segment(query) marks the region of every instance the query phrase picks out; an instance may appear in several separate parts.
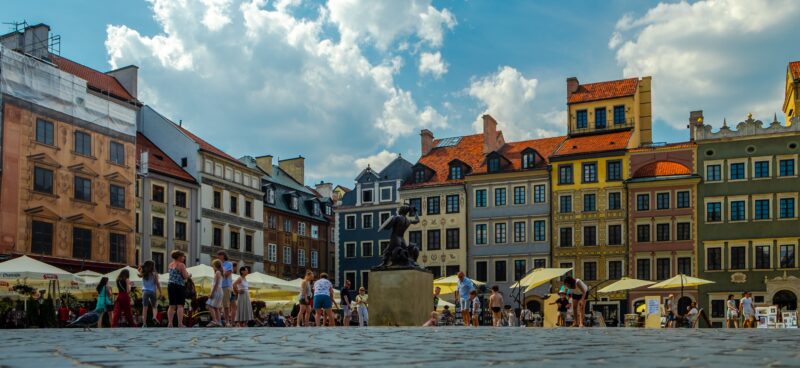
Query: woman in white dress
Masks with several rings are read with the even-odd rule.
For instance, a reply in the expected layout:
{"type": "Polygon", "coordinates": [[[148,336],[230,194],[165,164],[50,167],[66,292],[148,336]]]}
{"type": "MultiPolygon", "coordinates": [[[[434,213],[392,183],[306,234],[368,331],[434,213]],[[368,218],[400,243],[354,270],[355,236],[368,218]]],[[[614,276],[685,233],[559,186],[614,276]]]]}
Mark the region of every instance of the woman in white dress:
{"type": "Polygon", "coordinates": [[[234,294],[238,295],[238,302],[236,316],[235,320],[237,325],[240,327],[247,327],[249,321],[255,320],[249,295],[249,283],[246,278],[250,271],[250,268],[246,266],[239,267],[240,278],[235,281],[233,285],[234,294]]]}
{"type": "Polygon", "coordinates": [[[222,326],[220,318],[220,310],[222,306],[222,301],[223,295],[221,286],[223,269],[221,261],[214,259],[211,264],[215,274],[211,290],[211,295],[206,303],[212,316],[212,320],[206,327],[218,327],[222,326]]]}

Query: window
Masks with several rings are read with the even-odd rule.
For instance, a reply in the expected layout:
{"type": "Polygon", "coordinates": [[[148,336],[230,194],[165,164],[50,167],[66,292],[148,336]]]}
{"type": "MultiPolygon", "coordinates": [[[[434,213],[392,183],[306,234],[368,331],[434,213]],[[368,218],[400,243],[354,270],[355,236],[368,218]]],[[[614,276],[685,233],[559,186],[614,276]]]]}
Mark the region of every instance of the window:
{"type": "Polygon", "coordinates": [[[311,225],[311,238],[314,239],[318,239],[319,237],[319,229],[318,225],[311,225]]]}
{"type": "Polygon", "coordinates": [[[427,213],[428,215],[439,214],[440,212],[440,197],[436,196],[434,197],[428,197],[427,200],[427,213]]]}
{"type": "Polygon", "coordinates": [[[622,180],[622,162],[619,160],[607,161],[607,181],[617,181],[622,180]]]}
{"type": "Polygon", "coordinates": [[[670,193],[666,192],[668,193],[658,193],[656,194],[657,204],[657,209],[660,210],[669,209],[670,207],[670,193]]]}
{"type": "Polygon", "coordinates": [[[292,248],[287,246],[284,247],[283,256],[283,260],[285,265],[291,265],[292,263],[292,248]]]}
{"type": "MultiPolygon", "coordinates": [[[[298,229],[297,230],[298,235],[305,236],[306,234],[306,230],[307,226],[306,223],[302,222],[298,222],[297,225],[298,229]]],[[[371,227],[371,215],[369,215],[370,217],[370,221],[369,223],[371,227]]]]}
{"type": "Polygon", "coordinates": [[[379,221],[381,225],[381,226],[387,222],[391,216],[391,213],[389,212],[381,212],[379,215],[379,221]]]}
{"type": "Polygon", "coordinates": [[[545,268],[547,263],[546,259],[542,258],[535,258],[533,264],[533,269],[544,268],[545,268]]]}
{"type": "MultiPolygon", "coordinates": [[[[163,203],[165,202],[165,191],[163,186],[157,185],[152,185],[152,201],[163,203]]],[[[215,205],[216,203],[216,196],[215,198],[215,205]]],[[[217,193],[216,191],[215,194],[217,193]]]]}
{"type": "Polygon", "coordinates": [[[299,267],[305,267],[306,263],[306,253],[305,249],[298,249],[298,258],[297,263],[299,267]]]}
{"type": "Polygon", "coordinates": [[[450,169],[449,178],[453,180],[456,180],[463,179],[463,167],[459,164],[452,164],[454,165],[450,165],[450,169]]]}
{"type": "Polygon", "coordinates": [[[275,191],[273,188],[269,188],[266,190],[267,194],[267,202],[270,204],[275,204],[275,191]]]}
{"type": "Polygon", "coordinates": [[[245,234],[245,252],[253,252],[253,235],[251,234],[245,234]]]}
{"type": "Polygon", "coordinates": [[[229,247],[232,249],[237,249],[237,251],[240,247],[240,235],[238,230],[231,230],[229,233],[229,247]]]}
{"type": "Polygon", "coordinates": [[[319,256],[318,251],[314,250],[312,250],[311,253],[311,268],[313,268],[315,269],[319,267],[319,256]]]}
{"type": "Polygon", "coordinates": [[[154,236],[164,237],[164,219],[160,217],[152,217],[152,230],[151,234],[154,236]]]}
{"type": "Polygon", "coordinates": [[[779,162],[779,176],[783,177],[788,176],[795,176],[795,159],[780,159],[779,162]]]}
{"type": "Polygon", "coordinates": [[[384,187],[380,188],[380,200],[383,201],[391,201],[392,199],[392,188],[390,187],[384,187]]]}
{"type": "Polygon", "coordinates": [[[636,266],[637,278],[641,280],[650,280],[651,278],[650,263],[650,259],[636,259],[636,266]]]}
{"type": "Polygon", "coordinates": [[[596,108],[595,111],[595,128],[598,129],[602,129],[606,127],[606,111],[605,107],[601,107],[603,108],[596,108]]]}
{"type": "Polygon", "coordinates": [[[780,245],[780,268],[794,268],[795,264],[795,246],[790,244],[791,245],[780,245]]]}
{"type": "Polygon", "coordinates": [[[678,274],[691,275],[691,258],[689,257],[678,257],[677,260],[677,270],[678,274]]]}
{"type": "Polygon", "coordinates": [[[745,201],[738,200],[740,201],[730,201],[730,221],[742,221],[746,220],[745,213],[746,215],[745,208],[745,201]]]}
{"type": "Polygon", "coordinates": [[[770,161],[758,161],[754,162],[754,174],[753,174],[755,178],[765,178],[770,177],[770,161]]]}
{"type": "Polygon", "coordinates": [[[526,260],[514,260],[514,281],[518,281],[523,277],[524,277],[527,272],[527,265],[526,260]]]}
{"type": "Polygon", "coordinates": [[[618,280],[622,278],[623,271],[622,270],[622,261],[617,260],[615,261],[609,261],[608,264],[608,279],[611,280],[618,280]]]}
{"type": "Polygon", "coordinates": [[[559,231],[559,243],[561,247],[572,247],[573,243],[572,238],[572,228],[560,228],[559,231]]]}
{"type": "Polygon", "coordinates": [[[34,167],[34,181],[33,190],[37,192],[44,193],[53,194],[53,171],[39,167],[34,167]]]}
{"type": "Polygon", "coordinates": [[[500,159],[497,157],[493,157],[488,160],[488,171],[491,172],[498,172],[500,169],[500,159]]]}
{"type": "Polygon", "coordinates": [[[75,227],[73,229],[73,258],[84,259],[91,259],[92,243],[92,230],[75,227]]]}
{"type": "Polygon", "coordinates": [[[446,213],[457,213],[460,211],[459,200],[459,195],[447,195],[446,198],[446,213]]]}
{"type": "Polygon", "coordinates": [[[650,240],[650,225],[648,224],[639,224],[641,225],[637,225],[637,242],[649,242],[650,240]]]}
{"type": "Polygon", "coordinates": [[[596,226],[584,226],[583,229],[583,246],[597,246],[597,230],[596,226]]]}
{"type": "Polygon", "coordinates": [[[526,187],[518,186],[519,187],[514,187],[514,204],[517,205],[521,205],[526,203],[526,187]]]}
{"type": "Polygon", "coordinates": [[[560,202],[559,205],[560,213],[568,213],[572,212],[572,196],[570,195],[564,195],[559,198],[560,202]]]}
{"type": "Polygon", "coordinates": [[[532,152],[526,152],[522,154],[522,168],[525,169],[533,168],[535,165],[535,154],[532,152]]]}
{"type": "Polygon", "coordinates": [[[217,227],[213,228],[213,245],[218,247],[222,247],[222,229],[220,228],[215,228],[217,227]]]}
{"type": "Polygon", "coordinates": [[[707,270],[711,271],[718,270],[722,270],[722,255],[721,248],[707,248],[707,255],[706,259],[707,263],[707,270]]]}
{"type": "Polygon", "coordinates": [[[534,228],[534,241],[540,242],[545,241],[546,241],[546,224],[545,220],[536,220],[533,222],[534,228]]]}
{"type": "Polygon", "coordinates": [[[175,191],[175,206],[185,208],[187,208],[187,193],[182,191],[175,191]]]}
{"type": "Polygon", "coordinates": [[[676,207],[679,208],[689,208],[690,206],[690,192],[688,191],[680,191],[676,193],[676,207]]]}
{"type": "Polygon", "coordinates": [[[671,267],[669,258],[656,258],[656,280],[665,280],[669,278],[671,273],[671,267]]]}
{"type": "Polygon", "coordinates": [[[494,205],[497,206],[505,206],[506,204],[506,188],[495,188],[494,193],[494,205]]]}
{"type": "Polygon", "coordinates": [[[277,229],[277,216],[272,214],[270,214],[267,216],[268,224],[268,228],[273,230],[277,229]]]}
{"type": "Polygon", "coordinates": [[[487,244],[487,225],[485,224],[476,224],[475,227],[475,243],[478,245],[483,245],[487,244]]]}
{"type": "Polygon", "coordinates": [[[48,255],[52,254],[53,234],[53,224],[51,223],[33,220],[31,228],[31,252],[35,254],[44,254],[48,255]]]}
{"type": "Polygon", "coordinates": [[[573,170],[572,165],[560,165],[558,170],[559,176],[559,184],[573,184],[573,170]]]}
{"type": "Polygon", "coordinates": [[[730,180],[741,180],[745,178],[745,164],[741,162],[737,163],[731,163],[730,166],[729,173],[730,177],[730,180]]]}
{"type": "Polygon", "coordinates": [[[230,196],[230,205],[229,203],[230,212],[235,214],[238,213],[238,197],[236,196],[230,196]]]}
{"type": "Polygon", "coordinates": [[[707,205],[706,222],[722,222],[721,206],[721,202],[708,202],[707,205]]]}
{"type": "Polygon", "coordinates": [[[507,238],[506,235],[506,223],[495,223],[494,228],[495,232],[494,241],[497,244],[501,244],[506,243],[507,238]]]}
{"type": "Polygon", "coordinates": [[[345,229],[348,230],[352,230],[356,228],[356,216],[354,215],[346,215],[345,218],[345,229]]]}
{"type": "Polygon", "coordinates": [[[597,163],[583,163],[582,168],[583,172],[582,181],[584,183],[593,183],[597,182],[597,163]]]}
{"type": "MultiPolygon", "coordinates": [[[[373,219],[373,215],[370,213],[366,214],[362,214],[362,228],[366,229],[370,229],[373,228],[373,224],[374,220],[373,219]]],[[[305,228],[305,224],[303,224],[304,229],[305,228]]]]}
{"type": "Polygon", "coordinates": [[[37,119],[36,126],[36,141],[40,143],[53,146],[54,144],[54,125],[52,122],[40,119],[37,119]]]}
{"type": "Polygon", "coordinates": [[[715,165],[708,165],[706,168],[706,181],[711,182],[721,181],[721,165],[717,164],[713,164],[715,165]]]}
{"type": "MultiPolygon", "coordinates": [[[[164,253],[158,252],[151,252],[152,259],[155,265],[155,270],[161,274],[164,270],[164,253]]],[[[137,262],[135,263],[138,263],[138,252],[136,256],[137,258],[137,262]]]]}
{"type": "Polygon", "coordinates": [[[437,229],[435,230],[427,230],[427,250],[437,250],[441,249],[441,243],[440,245],[441,235],[441,231],[437,229]]]}
{"type": "Polygon", "coordinates": [[[742,270],[746,268],[746,246],[734,246],[730,248],[731,255],[730,253],[730,263],[731,261],[730,268],[732,270],[742,270]]]}
{"type": "Polygon", "coordinates": [[[297,196],[292,196],[290,202],[290,208],[295,211],[298,210],[299,206],[299,200],[297,196]]]}
{"type": "Polygon", "coordinates": [[[637,210],[640,211],[646,211],[650,209],[650,199],[649,194],[637,194],[636,199],[637,197],[637,210]]]}
{"type": "Polygon", "coordinates": [[[755,246],[755,269],[771,269],[770,254],[770,246],[755,246]]]}
{"type": "Polygon", "coordinates": [[[110,200],[110,206],[117,208],[125,208],[125,188],[114,184],[110,184],[109,192],[110,200]]]}
{"type": "Polygon", "coordinates": [[[253,216],[253,205],[252,201],[246,200],[245,201],[245,216],[248,217],[252,218],[253,216]]]}
{"type": "Polygon", "coordinates": [[[583,262],[583,280],[590,281],[598,280],[597,279],[597,262],[592,261],[590,262],[583,262]]]}
{"type": "Polygon", "coordinates": [[[498,260],[500,261],[495,261],[495,282],[503,282],[507,281],[506,261],[502,260],[498,260]]]}
{"type": "Polygon", "coordinates": [[[622,245],[622,225],[617,224],[615,225],[608,225],[608,245],[622,245]]]}
{"type": "Polygon", "coordinates": [[[460,249],[460,229],[455,228],[453,229],[446,229],[446,249],[460,249]]]}
{"type": "Polygon", "coordinates": [[[362,203],[373,203],[373,190],[371,189],[363,189],[362,192],[362,203]]]}
{"type": "MultiPolygon", "coordinates": [[[[222,209],[222,192],[218,191],[214,191],[213,194],[213,208],[218,209],[222,209]]],[[[162,202],[163,200],[163,187],[162,189],[162,202]]],[[[154,191],[154,201],[155,199],[155,190],[154,191]]],[[[155,189],[155,185],[154,188],[155,189]]]]}
{"type": "Polygon", "coordinates": [[[422,249],[422,232],[420,231],[410,231],[408,232],[409,236],[409,245],[415,245],[419,248],[422,249]]]}
{"type": "Polygon", "coordinates": [[[91,180],[84,178],[75,176],[74,181],[74,199],[89,202],[92,200],[91,180]]]}
{"type": "Polygon", "coordinates": [[[754,200],[754,220],[765,220],[770,218],[770,200],[766,199],[754,200]]]}
{"type": "Polygon", "coordinates": [[[89,134],[83,132],[77,131],[74,133],[75,145],[74,149],[76,153],[87,156],[92,156],[91,137],[89,134]]]}
{"type": "Polygon", "coordinates": [[[722,299],[714,299],[710,301],[711,303],[711,318],[724,318],[726,314],[725,312],[726,308],[726,301],[722,299]]]}
{"type": "Polygon", "coordinates": [[[486,261],[477,261],[476,264],[476,272],[475,279],[482,282],[486,282],[487,280],[488,269],[488,265],[486,261]]]}
{"type": "Polygon", "coordinates": [[[364,257],[372,257],[373,255],[373,243],[370,241],[366,241],[361,243],[361,256],[364,257]]]}
{"type": "Polygon", "coordinates": [[[414,171],[414,182],[417,183],[423,183],[425,180],[425,172],[423,169],[419,169],[414,171]]]}
{"type": "Polygon", "coordinates": [[[669,241],[670,239],[670,224],[668,223],[661,223],[656,225],[656,241],[669,241]]]}
{"type": "Polygon", "coordinates": [[[577,110],[576,113],[576,125],[577,129],[584,129],[588,127],[588,115],[587,110],[577,110]]]}
{"type": "Polygon", "coordinates": [[[486,207],[487,205],[487,192],[485,189],[475,190],[475,206],[478,207],[486,207]]]}
{"type": "Polygon", "coordinates": [[[623,105],[618,105],[613,107],[613,114],[614,124],[616,125],[620,125],[625,124],[625,106],[623,105]]]}
{"type": "Polygon", "coordinates": [[[187,230],[186,232],[187,227],[186,222],[176,221],[175,224],[175,240],[185,241],[186,240],[187,230]]]}
{"type": "Polygon", "coordinates": [[[345,258],[355,258],[356,256],[356,243],[352,242],[348,242],[346,243],[345,244],[345,258]]]}
{"type": "Polygon", "coordinates": [[[535,185],[534,188],[534,203],[544,203],[546,200],[546,196],[545,185],[535,185]]]}
{"type": "Polygon", "coordinates": [[[526,222],[514,222],[513,225],[514,229],[513,240],[516,243],[525,242],[526,240],[526,222]]]}
{"type": "Polygon", "coordinates": [[[691,227],[690,223],[683,222],[681,223],[677,223],[676,226],[676,240],[682,241],[685,240],[690,240],[691,238],[691,227]]]}
{"type": "Polygon", "coordinates": [[[383,255],[386,251],[387,250],[390,243],[389,241],[380,241],[379,243],[380,251],[379,255],[383,255]]]}
{"type": "Polygon", "coordinates": [[[583,212],[591,212],[596,211],[596,195],[594,194],[584,194],[583,199],[583,212]]]}
{"type": "Polygon", "coordinates": [[[779,217],[783,219],[790,218],[795,218],[795,198],[780,198],[779,203],[779,217]]]}
{"type": "Polygon", "coordinates": [[[126,242],[126,237],[124,234],[114,233],[110,233],[109,238],[109,250],[110,254],[109,261],[115,263],[128,263],[127,257],[126,242]]]}
{"type": "Polygon", "coordinates": [[[116,164],[121,165],[125,165],[125,157],[124,148],[123,144],[117,142],[111,141],[109,145],[109,161],[116,164]]]}
{"type": "Polygon", "coordinates": [[[611,210],[617,210],[621,209],[621,193],[617,192],[612,192],[608,194],[608,209],[611,210]]]}

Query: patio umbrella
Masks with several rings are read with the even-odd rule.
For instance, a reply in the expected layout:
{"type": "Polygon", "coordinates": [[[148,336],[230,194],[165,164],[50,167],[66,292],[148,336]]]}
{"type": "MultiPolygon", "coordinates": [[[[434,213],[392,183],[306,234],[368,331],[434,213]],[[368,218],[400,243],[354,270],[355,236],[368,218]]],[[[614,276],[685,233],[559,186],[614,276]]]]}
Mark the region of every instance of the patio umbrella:
{"type": "MultiPolygon", "coordinates": [[[[433,287],[440,287],[440,294],[450,294],[455,292],[459,281],[457,275],[454,275],[446,277],[440,278],[433,281],[433,287]]],[[[485,284],[485,283],[472,279],[473,284],[477,287],[485,284]]]]}
{"type": "Polygon", "coordinates": [[[71,273],[51,265],[23,255],[19,257],[0,263],[0,280],[8,282],[10,284],[17,282],[33,282],[37,284],[47,283],[51,280],[58,280],[68,282],[83,282],[81,278],[75,276],[71,273]]]}
{"type": "Polygon", "coordinates": [[[254,272],[247,275],[247,280],[251,286],[261,290],[274,291],[283,291],[290,292],[294,294],[298,294],[300,289],[299,286],[295,286],[289,282],[276,277],[257,272],[254,272]]]}
{"type": "Polygon", "coordinates": [[[510,287],[513,288],[518,288],[525,287],[524,293],[526,293],[550,281],[555,278],[560,277],[573,269],[571,268],[537,268],[532,271],[510,287]]]}
{"type": "MultiPolygon", "coordinates": [[[[198,264],[198,265],[186,268],[191,275],[196,287],[199,289],[198,292],[207,294],[210,290],[212,284],[214,280],[215,273],[213,267],[203,264],[198,264]]],[[[239,278],[239,276],[235,274],[232,274],[232,282],[239,278]]]]}
{"type": "Polygon", "coordinates": [[[623,277],[623,278],[611,284],[606,286],[599,290],[600,293],[610,293],[620,291],[635,289],[640,287],[655,284],[651,281],[642,280],[631,278],[623,277]]]}
{"type": "Polygon", "coordinates": [[[679,274],[669,279],[650,286],[649,288],[656,289],[665,289],[681,287],[681,297],[683,297],[683,291],[684,287],[694,287],[706,284],[715,283],[712,281],[706,280],[689,276],[683,274],[679,274]]]}

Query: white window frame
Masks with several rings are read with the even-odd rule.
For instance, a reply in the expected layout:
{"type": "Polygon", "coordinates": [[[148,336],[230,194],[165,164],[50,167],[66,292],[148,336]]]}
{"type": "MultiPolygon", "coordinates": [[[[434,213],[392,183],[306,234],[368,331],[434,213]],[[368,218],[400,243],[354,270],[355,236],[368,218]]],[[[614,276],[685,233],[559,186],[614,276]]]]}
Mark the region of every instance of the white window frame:
{"type": "MultiPolygon", "coordinates": [[[[364,286],[365,275],[367,275],[367,279],[370,272],[369,270],[362,270],[358,284],[359,287],[365,287],[366,290],[367,286],[364,286]]],[[[356,290],[358,290],[357,288],[356,290]]]]}
{"type": "Polygon", "coordinates": [[[758,157],[750,157],[750,169],[752,174],[751,176],[752,180],[768,180],[778,176],[773,169],[775,165],[773,165],[773,161],[775,161],[773,156],[760,156],[758,157]],[[757,161],[768,161],[768,166],[769,176],[765,177],[755,177],[755,165],[757,161]]]}
{"type": "Polygon", "coordinates": [[[383,187],[379,187],[380,202],[388,202],[392,201],[392,187],[389,187],[385,186],[383,187]],[[388,197],[384,197],[384,192],[387,191],[388,193],[388,197]]]}
{"type": "Polygon", "coordinates": [[[342,285],[344,285],[345,280],[349,280],[348,275],[353,275],[354,284],[358,282],[357,275],[359,274],[355,271],[344,271],[344,278],[341,282],[342,285]]]}
{"type": "Polygon", "coordinates": [[[710,161],[705,161],[703,169],[703,178],[704,182],[711,183],[719,183],[724,182],[727,178],[726,174],[727,172],[727,168],[724,160],[712,160],[710,161]],[[715,165],[720,165],[720,180],[716,180],[712,181],[708,180],[708,166],[712,166],[715,165]]]}
{"type": "MultiPolygon", "coordinates": [[[[729,215],[727,219],[728,223],[741,223],[748,222],[751,218],[749,209],[751,208],[747,194],[742,196],[735,196],[727,197],[726,205],[729,215]],[[744,203],[744,220],[738,220],[734,221],[731,216],[732,212],[732,202],[743,201],[744,203]]],[[[727,220],[724,217],[723,221],[727,220]]]]}
{"type": "Polygon", "coordinates": [[[702,220],[704,224],[723,224],[727,222],[726,213],[727,213],[726,209],[726,205],[725,197],[708,197],[704,199],[703,205],[704,211],[704,215],[702,220]],[[707,208],[708,203],[712,203],[713,202],[718,202],[721,204],[720,209],[721,213],[720,216],[720,221],[716,222],[709,222],[708,219],[707,208]]]}
{"type": "Polygon", "coordinates": [[[473,241],[476,246],[483,246],[488,245],[490,244],[489,239],[489,226],[488,228],[489,223],[479,222],[473,224],[474,228],[473,230],[474,235],[473,237],[473,241]],[[478,234],[477,227],[478,225],[482,225],[486,227],[486,237],[484,242],[479,244],[478,239],[478,234]]]}
{"type": "Polygon", "coordinates": [[[305,236],[306,236],[306,228],[307,226],[305,222],[298,222],[298,235],[305,236]]]}
{"type": "Polygon", "coordinates": [[[775,248],[771,240],[763,241],[758,241],[754,240],[753,243],[751,252],[752,260],[752,266],[750,269],[760,271],[778,269],[775,266],[775,261],[774,261],[776,257],[775,248]],[[765,246],[769,248],[769,267],[765,268],[757,268],[756,255],[756,248],[765,246]]]}
{"type": "Polygon", "coordinates": [[[374,190],[373,188],[362,188],[361,191],[360,196],[361,194],[361,203],[377,203],[375,195],[374,190]],[[372,194],[372,201],[368,202],[366,202],[363,200],[365,191],[366,192],[371,192],[372,194]]]}
{"type": "Polygon", "coordinates": [[[374,228],[374,222],[375,222],[374,218],[374,214],[370,212],[371,213],[362,213],[361,216],[362,226],[360,226],[364,229],[370,229],[374,228]],[[370,217],[369,226],[364,226],[368,223],[365,221],[365,217],[366,217],[368,216],[370,217]]]}
{"type": "Polygon", "coordinates": [[[297,262],[299,267],[305,267],[306,263],[306,253],[305,249],[300,248],[299,250],[298,248],[298,258],[297,262]]]}
{"type": "Polygon", "coordinates": [[[754,195],[753,194],[751,198],[752,202],[751,210],[752,208],[752,215],[751,219],[755,222],[765,222],[772,221],[776,219],[775,213],[775,209],[774,207],[776,203],[774,200],[773,195],[771,194],[754,195]],[[756,208],[755,204],[757,200],[765,200],[769,201],[768,210],[769,208],[769,217],[766,219],[756,219],[756,213],[755,215],[756,208]]]}
{"type": "Polygon", "coordinates": [[[318,251],[314,250],[312,250],[311,253],[311,268],[315,269],[319,267],[319,260],[318,251]]]}
{"type": "Polygon", "coordinates": [[[739,158],[737,159],[728,159],[726,165],[725,165],[728,171],[728,175],[723,177],[729,182],[738,182],[747,181],[751,176],[752,172],[749,172],[750,168],[748,164],[748,158],[739,158]],[[731,168],[732,164],[737,164],[739,163],[743,163],[745,172],[744,173],[744,177],[741,179],[731,179],[730,175],[732,171],[731,168]]]}
{"type": "Polygon", "coordinates": [[[610,281],[610,262],[614,262],[617,261],[621,262],[621,273],[622,271],[621,277],[626,277],[626,274],[625,269],[626,271],[625,259],[623,258],[611,258],[606,260],[606,275],[605,279],[610,281]]]}
{"type": "Polygon", "coordinates": [[[360,245],[360,257],[366,257],[370,258],[374,257],[375,254],[374,249],[374,242],[370,240],[371,241],[362,241],[360,245]],[[364,249],[368,246],[371,254],[368,256],[364,255],[364,249]]]}
{"type": "Polygon", "coordinates": [[[289,246],[284,246],[283,260],[285,265],[291,265],[292,263],[292,248],[289,246]]]}
{"type": "Polygon", "coordinates": [[[720,254],[720,262],[721,262],[719,270],[709,270],[709,264],[708,249],[719,248],[721,253],[725,252],[725,248],[724,244],[718,243],[709,244],[708,245],[704,244],[702,249],[703,253],[704,263],[704,272],[722,272],[727,270],[727,264],[725,264],[726,257],[725,254],[720,254]]]}
{"type": "Polygon", "coordinates": [[[378,223],[379,221],[378,227],[382,226],[383,224],[383,220],[381,220],[381,218],[384,214],[388,215],[387,220],[391,219],[391,211],[382,211],[378,213],[378,223]]]}
{"type": "Polygon", "coordinates": [[[268,247],[268,261],[273,263],[277,262],[277,245],[269,242],[268,247]]]}
{"type": "Polygon", "coordinates": [[[355,214],[348,214],[346,215],[345,216],[345,220],[344,224],[345,226],[345,230],[354,230],[358,228],[357,222],[357,218],[355,214]],[[353,227],[348,227],[349,219],[352,218],[353,220],[353,227]]]}
{"type": "Polygon", "coordinates": [[[787,221],[796,220],[798,217],[798,193],[777,193],[776,200],[774,204],[775,208],[775,214],[774,219],[781,221],[787,221]],[[794,217],[790,218],[780,218],[780,203],[781,199],[786,199],[790,198],[794,199],[794,217]]]}
{"type": "Polygon", "coordinates": [[[344,258],[348,259],[352,259],[357,257],[358,249],[357,250],[358,245],[357,242],[345,242],[343,246],[344,246],[344,258]],[[348,256],[347,247],[350,245],[354,246],[353,247],[354,251],[352,256],[348,256]]]}
{"type": "Polygon", "coordinates": [[[794,154],[795,155],[781,155],[775,156],[775,178],[797,178],[798,174],[798,155],[794,154]],[[780,176],[780,161],[788,159],[792,159],[794,163],[794,175],[786,176],[780,176]]]}
{"type": "Polygon", "coordinates": [[[751,252],[749,243],[729,243],[727,247],[727,254],[725,258],[727,261],[727,268],[723,267],[723,270],[734,271],[742,271],[749,270],[751,262],[750,255],[751,252]],[[732,266],[732,247],[745,247],[745,261],[744,268],[740,269],[735,269],[731,268],[732,266]]]}

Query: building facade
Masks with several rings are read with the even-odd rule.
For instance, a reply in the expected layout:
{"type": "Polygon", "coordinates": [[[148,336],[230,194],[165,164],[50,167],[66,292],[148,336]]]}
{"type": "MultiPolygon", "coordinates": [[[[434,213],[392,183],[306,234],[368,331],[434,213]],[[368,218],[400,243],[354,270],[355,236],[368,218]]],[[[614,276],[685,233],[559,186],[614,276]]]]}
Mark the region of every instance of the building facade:
{"type": "Polygon", "coordinates": [[[341,281],[350,280],[352,289],[356,290],[362,286],[368,289],[370,269],[381,263],[382,253],[388,245],[390,230],[379,231],[380,227],[392,216],[396,215],[398,209],[401,204],[399,189],[407,178],[411,177],[412,164],[399,156],[379,172],[375,172],[368,166],[355,179],[354,189],[345,193],[341,205],[335,209],[336,277],[338,286],[342,285],[341,281]]]}
{"type": "Polygon", "coordinates": [[[716,283],[699,287],[699,305],[707,310],[713,324],[721,326],[724,321],[725,298],[731,293],[738,299],[744,291],[752,291],[756,305],[779,305],[785,310],[796,310],[800,286],[797,257],[800,236],[798,216],[798,192],[800,185],[798,174],[798,155],[800,151],[800,125],[785,126],[776,120],[767,124],[749,117],[732,129],[725,122],[718,131],[712,133],[712,127],[702,123],[702,118],[693,122],[698,146],[697,167],[704,178],[698,189],[698,225],[699,242],[698,263],[700,276],[716,283]]]}
{"type": "Polygon", "coordinates": [[[787,67],[784,99],[782,111],[785,113],[786,123],[787,125],[800,124],[800,61],[794,61],[789,63],[787,67]]]}

